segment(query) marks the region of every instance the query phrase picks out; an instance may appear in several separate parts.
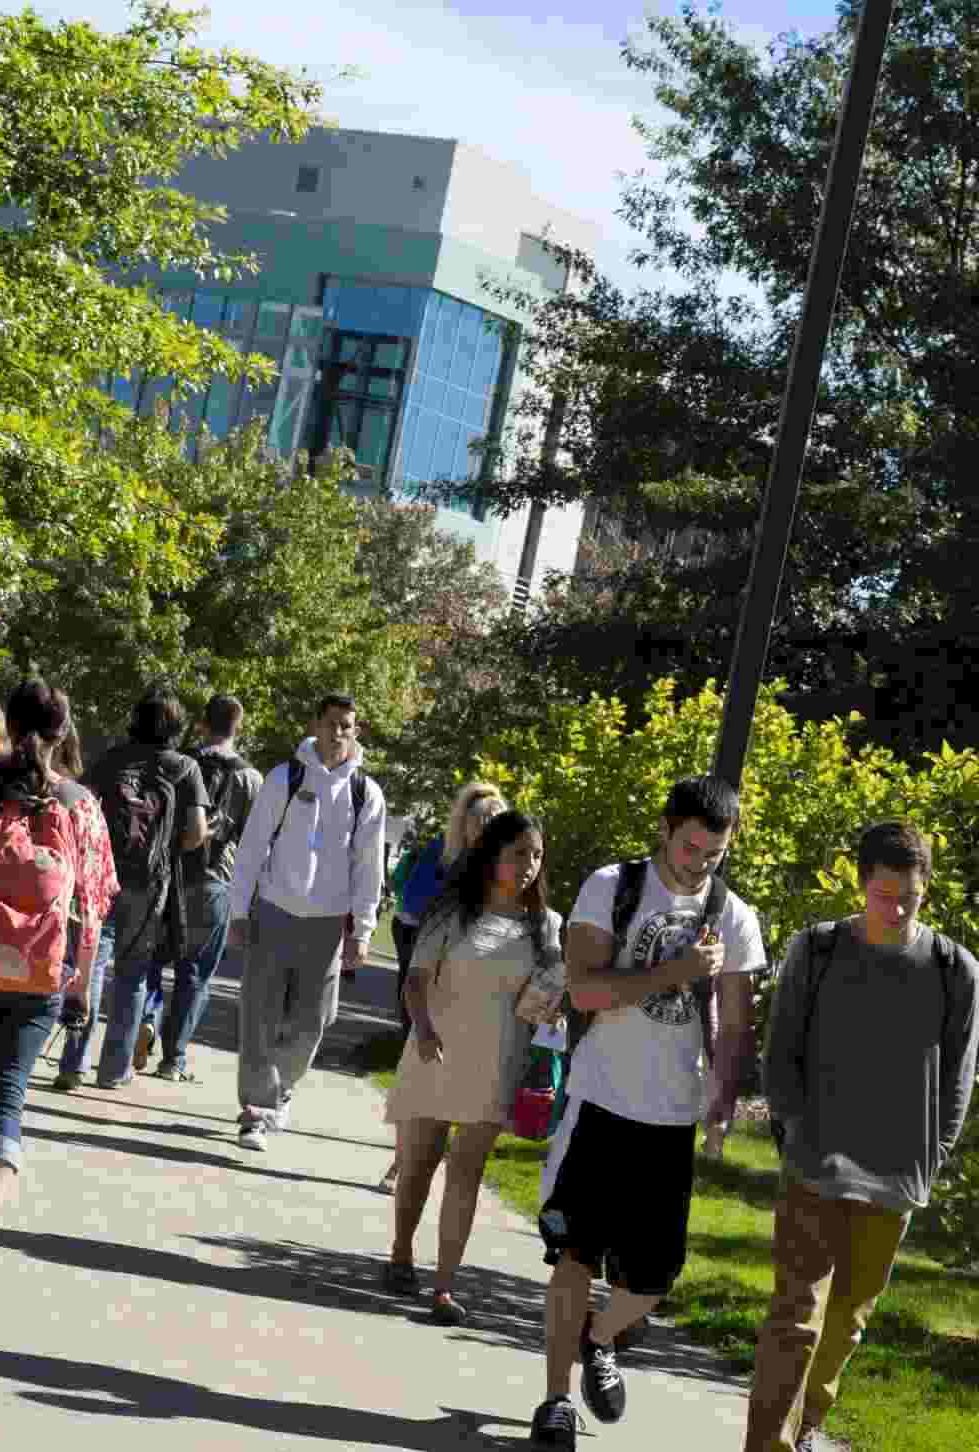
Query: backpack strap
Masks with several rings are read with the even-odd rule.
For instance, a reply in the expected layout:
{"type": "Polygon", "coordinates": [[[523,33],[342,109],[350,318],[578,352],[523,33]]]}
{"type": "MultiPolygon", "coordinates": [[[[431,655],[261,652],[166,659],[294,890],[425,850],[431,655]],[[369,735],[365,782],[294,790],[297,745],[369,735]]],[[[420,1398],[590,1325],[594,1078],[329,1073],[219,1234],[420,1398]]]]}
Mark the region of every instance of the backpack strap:
{"type": "Polygon", "coordinates": [[[619,864],[612,910],[613,957],[612,962],[613,969],[627,937],[629,926],[639,906],[644,889],[650,858],[626,860],[619,864]]]}
{"type": "MultiPolygon", "coordinates": [[[[700,1019],[704,1052],[709,1067],[713,1067],[717,1040],[719,1032],[719,1013],[717,995],[717,984],[715,978],[697,979],[691,986],[700,1019]]],[[[718,920],[724,911],[729,895],[729,889],[719,874],[715,873],[711,877],[710,886],[704,903],[701,920],[701,927],[706,923],[718,920]]]]}
{"type": "Polygon", "coordinates": [[[367,789],[367,776],[362,767],[357,767],[351,777],[351,795],[353,807],[354,818],[351,836],[351,846],[356,833],[361,813],[365,804],[367,789]]]}
{"type": "Polygon", "coordinates": [[[944,1043],[950,1019],[953,999],[952,979],[958,965],[957,946],[953,940],[933,930],[933,958],[937,963],[941,974],[945,1005],[942,1023],[942,1042],[944,1043]]]}
{"type": "Polygon", "coordinates": [[[279,820],[270,837],[267,856],[271,857],[283,828],[286,817],[293,800],[300,789],[305,776],[305,766],[297,757],[293,756],[289,760],[287,770],[287,791],[285,804],[279,820]]]}
{"type": "Polygon", "coordinates": [[[806,1046],[819,992],[835,952],[840,926],[838,922],[811,925],[808,930],[808,975],[805,1010],[803,1021],[803,1046],[806,1046]]]}
{"type": "MultiPolygon", "coordinates": [[[[613,971],[627,938],[629,926],[639,906],[643,894],[650,858],[632,859],[619,863],[613,900],[611,923],[613,942],[611,965],[613,971]]],[[[582,1012],[571,1007],[568,1016],[568,1050],[573,1053],[590,1028],[595,1018],[595,1013],[582,1012]]]]}

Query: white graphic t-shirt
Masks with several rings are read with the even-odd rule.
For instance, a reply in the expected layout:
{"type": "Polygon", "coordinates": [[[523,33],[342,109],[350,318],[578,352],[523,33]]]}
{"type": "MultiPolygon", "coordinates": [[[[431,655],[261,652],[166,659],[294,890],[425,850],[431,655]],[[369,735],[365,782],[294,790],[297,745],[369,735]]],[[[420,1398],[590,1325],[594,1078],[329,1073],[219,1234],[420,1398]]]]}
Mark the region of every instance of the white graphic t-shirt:
{"type": "MultiPolygon", "coordinates": [[[[573,1057],[568,1087],[569,1099],[586,1100],[626,1118],[652,1124],[691,1125],[705,1113],[706,1071],[702,1031],[696,1001],[691,990],[679,988],[652,994],[642,1004],[599,1012],[573,1057]]],[[[680,955],[698,937],[710,883],[696,896],[677,895],[664,885],[653,863],[648,864],[643,894],[616,966],[623,972],[636,972],[680,955]]],[[[766,960],[757,914],[730,890],[718,927],[725,950],[723,973],[745,973],[763,968],[766,960]]],[[[568,923],[586,923],[610,934],[618,865],[607,866],[590,876],[583,885],[568,923]]]]}

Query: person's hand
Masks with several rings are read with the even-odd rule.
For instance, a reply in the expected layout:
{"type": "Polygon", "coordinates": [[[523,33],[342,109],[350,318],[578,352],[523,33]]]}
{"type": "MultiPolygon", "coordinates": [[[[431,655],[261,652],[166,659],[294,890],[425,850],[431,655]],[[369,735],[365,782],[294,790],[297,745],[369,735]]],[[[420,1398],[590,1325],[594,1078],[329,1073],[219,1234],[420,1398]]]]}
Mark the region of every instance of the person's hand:
{"type": "Polygon", "coordinates": [[[683,954],[674,961],[678,976],[682,982],[690,982],[715,976],[723,967],[725,952],[723,943],[708,941],[709,931],[705,924],[701,929],[695,942],[687,948],[683,954]]]}
{"type": "Polygon", "coordinates": [[[362,940],[345,938],[343,948],[343,966],[350,971],[363,966],[367,963],[369,952],[369,939],[362,940]]]}
{"type": "Polygon", "coordinates": [[[723,1158],[725,1139],[725,1126],[714,1123],[706,1128],[703,1147],[703,1152],[708,1158],[719,1160],[723,1158]]]}
{"type": "Polygon", "coordinates": [[[443,1053],[442,1042],[433,1029],[424,1034],[418,1033],[418,1049],[420,1057],[423,1063],[443,1062],[443,1053]]]}
{"type": "Polygon", "coordinates": [[[247,947],[249,922],[248,918],[238,918],[231,921],[228,932],[227,947],[233,950],[243,950],[247,947]]]}

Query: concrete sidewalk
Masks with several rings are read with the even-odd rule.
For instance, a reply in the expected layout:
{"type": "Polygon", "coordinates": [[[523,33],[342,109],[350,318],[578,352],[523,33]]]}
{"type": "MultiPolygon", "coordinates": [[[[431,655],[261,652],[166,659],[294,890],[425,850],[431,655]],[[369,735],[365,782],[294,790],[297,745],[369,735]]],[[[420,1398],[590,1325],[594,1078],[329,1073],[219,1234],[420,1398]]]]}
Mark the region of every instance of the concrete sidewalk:
{"type": "MultiPolygon", "coordinates": [[[[291,1131],[271,1138],[268,1154],[246,1154],[235,1143],[235,983],[219,979],[192,1065],[202,1082],[177,1086],[144,1076],[117,1093],[88,1088],[68,1097],[50,1091],[54,1065],[38,1063],[26,1116],[27,1161],[19,1199],[0,1231],[4,1315],[0,1332],[0,1423],[5,1446],[160,1452],[173,1447],[256,1450],[274,1433],[279,1448],[309,1447],[309,1438],[348,1449],[510,1448],[524,1444],[543,1383],[542,1312],[546,1272],[534,1230],[485,1194],[458,1293],[471,1309],[466,1327],[445,1331],[427,1323],[424,1301],[399,1303],[380,1294],[377,1278],[390,1243],[392,1202],[374,1187],[390,1161],[393,1139],[376,1092],[349,1070],[350,1048],[394,1020],[392,971],[377,965],[359,973],[317,1067],[298,1089],[291,1131]]],[[[630,1408],[623,1424],[601,1429],[590,1417],[579,1446],[633,1452],[657,1446],[737,1452],[746,1410],[744,1383],[722,1376],[713,1357],[662,1327],[626,1359],[630,1408]]],[[[419,1240],[419,1265],[429,1269],[434,1256],[438,1185],[419,1240]]]]}

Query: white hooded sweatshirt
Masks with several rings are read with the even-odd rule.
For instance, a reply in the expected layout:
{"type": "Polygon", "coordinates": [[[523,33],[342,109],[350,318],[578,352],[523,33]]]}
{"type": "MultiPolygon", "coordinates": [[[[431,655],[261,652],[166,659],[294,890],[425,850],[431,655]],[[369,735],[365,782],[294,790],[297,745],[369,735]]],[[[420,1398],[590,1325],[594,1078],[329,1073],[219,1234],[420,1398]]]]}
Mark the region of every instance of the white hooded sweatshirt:
{"type": "Polygon", "coordinates": [[[385,823],[385,802],[380,787],[369,777],[355,835],[351,778],[363,759],[359,747],[342,765],[330,770],[319,759],[312,736],[301,743],[296,753],[306,770],[299,790],[287,807],[288,763],[279,764],[267,775],[248,818],[237,851],[231,893],[231,918],[247,918],[256,886],[260,897],[296,917],[354,916],[354,938],[368,940],[375,927],[383,883],[385,823]],[[280,821],[281,830],[270,855],[270,843],[280,821]]]}

